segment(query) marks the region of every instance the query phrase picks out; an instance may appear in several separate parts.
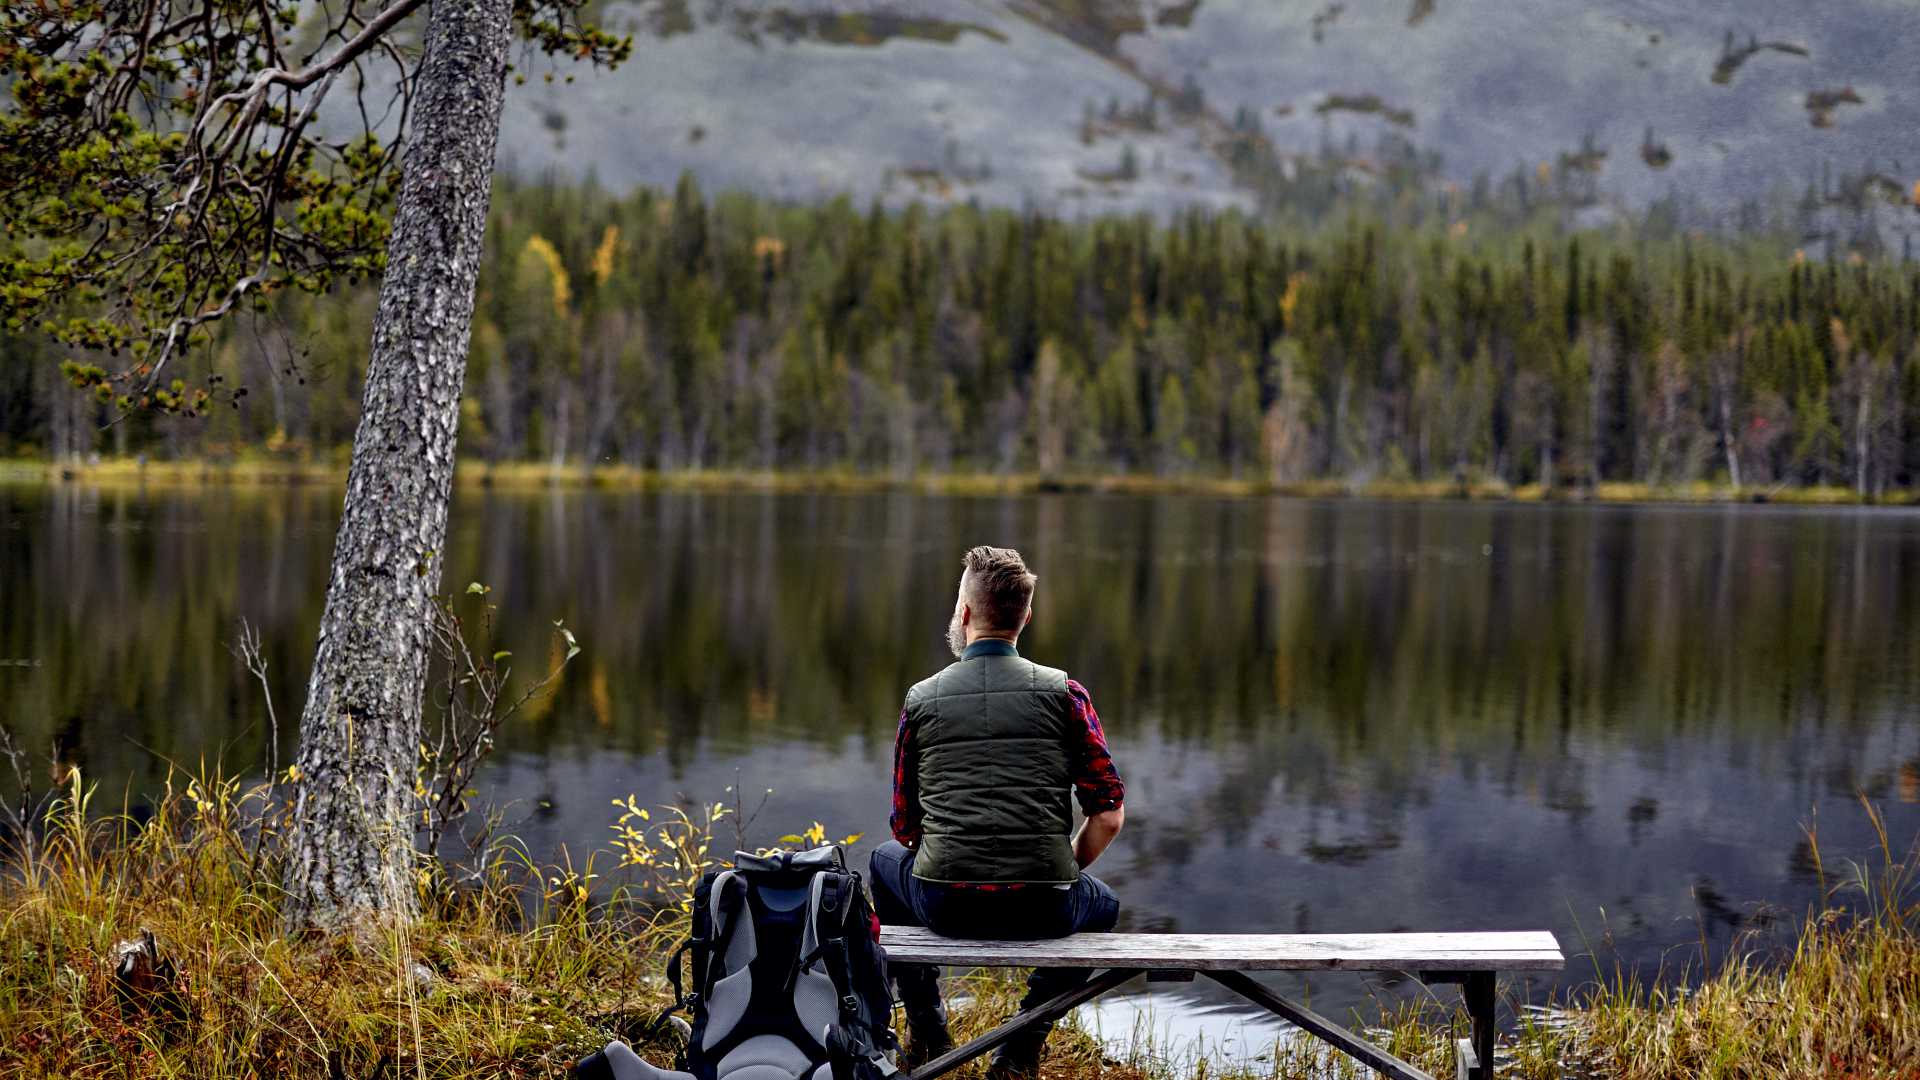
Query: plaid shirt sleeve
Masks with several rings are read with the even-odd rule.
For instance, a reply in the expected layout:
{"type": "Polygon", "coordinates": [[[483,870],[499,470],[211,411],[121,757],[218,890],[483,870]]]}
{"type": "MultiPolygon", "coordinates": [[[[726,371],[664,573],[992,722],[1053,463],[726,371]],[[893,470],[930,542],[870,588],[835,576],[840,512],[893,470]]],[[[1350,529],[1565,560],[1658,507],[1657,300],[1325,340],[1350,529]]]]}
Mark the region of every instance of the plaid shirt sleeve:
{"type": "Polygon", "coordinates": [[[912,729],[909,724],[907,714],[903,709],[898,723],[894,755],[892,807],[889,822],[893,836],[898,842],[910,848],[915,847],[921,838],[921,811],[917,787],[917,762],[912,743],[912,729]]]}
{"type": "Polygon", "coordinates": [[[1075,791],[1082,813],[1090,815],[1115,809],[1123,805],[1125,786],[1112,760],[1102,725],[1086,687],[1069,678],[1067,687],[1076,719],[1084,724],[1084,733],[1076,726],[1077,738],[1072,745],[1075,791]]]}

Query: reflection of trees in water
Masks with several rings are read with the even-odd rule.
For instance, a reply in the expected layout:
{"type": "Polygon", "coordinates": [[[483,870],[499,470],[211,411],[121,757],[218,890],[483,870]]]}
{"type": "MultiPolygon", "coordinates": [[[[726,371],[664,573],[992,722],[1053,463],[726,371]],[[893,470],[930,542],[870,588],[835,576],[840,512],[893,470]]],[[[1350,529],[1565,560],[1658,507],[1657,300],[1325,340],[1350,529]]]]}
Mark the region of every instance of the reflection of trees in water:
{"type": "MultiPolygon", "coordinates": [[[[967,501],[911,497],[603,496],[465,493],[454,510],[445,581],[490,583],[521,662],[539,667],[550,619],[564,617],[587,648],[551,701],[508,737],[508,750],[568,754],[608,745],[686,762],[697,747],[746,748],[773,735],[833,747],[850,738],[880,783],[903,688],[943,663],[941,639],[962,547],[979,540],[1021,545],[1041,574],[1039,609],[1026,651],[1087,681],[1125,760],[1126,736],[1146,733],[1206,751],[1218,775],[1186,823],[1156,822],[1152,846],[1177,863],[1199,830],[1235,846],[1262,840],[1240,834],[1274,799],[1349,813],[1314,827],[1327,861],[1363,858],[1398,835],[1397,821],[1438,783],[1484,782],[1576,819],[1595,804],[1583,744],[1627,753],[1652,766],[1707,739],[1760,772],[1840,792],[1895,789],[1902,762],[1862,761],[1847,734],[1875,721],[1914,691],[1913,585],[1920,545],[1907,518],[1882,515],[1074,497],[967,501]]],[[[263,723],[255,692],[224,648],[240,614],[259,624],[283,709],[301,693],[321,600],[336,493],[217,491],[196,497],[8,488],[0,654],[42,662],[0,672],[0,710],[37,745],[76,722],[97,770],[153,777],[140,745],[192,762],[223,751],[231,763],[259,761],[263,723]]]]}
{"type": "Polygon", "coordinates": [[[309,663],[321,600],[337,494],[322,501],[302,493],[262,501],[219,494],[198,500],[145,500],[134,493],[7,489],[0,496],[8,518],[0,587],[7,600],[0,626],[0,654],[36,660],[38,666],[0,676],[0,711],[38,749],[57,731],[77,725],[87,737],[68,739],[77,754],[111,775],[146,757],[138,745],[181,756],[189,766],[226,748],[230,761],[259,761],[263,724],[243,667],[224,652],[240,611],[270,628],[264,646],[284,699],[309,663]]]}

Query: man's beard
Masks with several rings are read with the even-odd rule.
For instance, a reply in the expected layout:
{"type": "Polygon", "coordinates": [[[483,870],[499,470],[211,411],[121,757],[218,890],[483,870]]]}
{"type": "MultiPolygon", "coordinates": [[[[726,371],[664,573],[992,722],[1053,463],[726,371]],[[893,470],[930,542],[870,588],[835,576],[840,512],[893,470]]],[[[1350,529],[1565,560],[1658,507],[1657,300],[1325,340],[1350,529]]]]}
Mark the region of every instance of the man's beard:
{"type": "Polygon", "coordinates": [[[946,633],[947,642],[953,654],[957,658],[962,657],[967,646],[966,635],[962,624],[960,611],[956,608],[949,623],[946,633]]]}

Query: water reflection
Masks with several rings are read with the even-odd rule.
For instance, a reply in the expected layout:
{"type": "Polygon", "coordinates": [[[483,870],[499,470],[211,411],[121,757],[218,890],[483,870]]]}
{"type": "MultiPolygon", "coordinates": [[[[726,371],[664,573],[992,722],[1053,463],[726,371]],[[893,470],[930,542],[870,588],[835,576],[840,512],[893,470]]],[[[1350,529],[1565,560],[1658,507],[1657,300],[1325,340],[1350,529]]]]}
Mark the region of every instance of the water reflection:
{"type": "MultiPolygon", "coordinates": [[[[1897,511],[1553,507],[1066,496],[998,499],[724,495],[464,494],[454,508],[445,583],[488,582],[523,664],[547,654],[549,620],[564,617],[586,647],[558,689],[510,730],[489,790],[531,808],[517,828],[539,848],[598,845],[612,796],[716,798],[728,784],[777,790],[756,827],[763,840],[810,819],[877,838],[885,832],[887,755],[903,688],[937,666],[959,551],[976,541],[1018,545],[1042,577],[1027,654],[1068,668],[1091,687],[1130,785],[1129,828],[1103,865],[1136,929],[1307,931],[1551,927],[1574,953],[1603,940],[1629,963],[1678,966],[1725,945],[1766,906],[1797,912],[1820,889],[1801,824],[1817,811],[1826,861],[1869,850],[1855,792],[1888,802],[1896,838],[1920,828],[1920,733],[1913,721],[1919,654],[1920,516],[1897,511]]],[[[260,626],[282,717],[296,715],[320,607],[339,496],[320,490],[183,495],[17,488],[0,490],[0,716],[39,746],[54,745],[115,793],[152,791],[170,761],[261,761],[268,732],[257,689],[225,649],[241,616],[260,626]]],[[[1336,1005],[1358,991],[1329,980],[1316,999],[1336,1005]]]]}

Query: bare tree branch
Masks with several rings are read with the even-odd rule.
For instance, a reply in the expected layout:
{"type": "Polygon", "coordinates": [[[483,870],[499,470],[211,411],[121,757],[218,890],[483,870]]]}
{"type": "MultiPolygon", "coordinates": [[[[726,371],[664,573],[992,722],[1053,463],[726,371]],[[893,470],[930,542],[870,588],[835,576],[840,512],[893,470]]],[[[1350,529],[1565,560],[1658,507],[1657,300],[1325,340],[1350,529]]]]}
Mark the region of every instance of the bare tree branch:
{"type": "Polygon", "coordinates": [[[268,783],[273,783],[279,772],[277,761],[278,727],[271,686],[267,677],[268,664],[261,649],[261,638],[258,630],[243,618],[239,626],[239,637],[230,647],[230,652],[244,664],[261,686],[269,722],[266,753],[268,783]]]}
{"type": "Polygon", "coordinates": [[[52,787],[37,799],[34,795],[30,755],[18,745],[8,728],[0,723],[0,756],[6,759],[19,789],[17,802],[0,801],[0,826],[16,836],[22,872],[30,876],[37,873],[39,852],[37,828],[56,791],[52,787]]]}
{"type": "MultiPolygon", "coordinates": [[[[288,71],[283,68],[269,68],[256,73],[246,90],[225,94],[213,102],[209,110],[231,102],[249,102],[248,108],[256,109],[268,90],[277,84],[299,90],[350,64],[355,57],[375,46],[384,33],[420,7],[425,0],[397,0],[367,23],[361,32],[344,44],[340,50],[326,60],[297,71],[288,71]]],[[[197,124],[193,134],[197,139],[199,132],[197,124]]]]}
{"type": "Polygon", "coordinates": [[[438,601],[432,625],[433,662],[443,666],[439,725],[422,757],[420,789],[424,800],[425,853],[434,855],[447,831],[468,812],[470,784],[485,759],[494,751],[496,735],[526,704],[550,687],[579,650],[571,633],[557,623],[556,630],[566,643],[567,653],[541,678],[510,699],[506,696],[513,668],[500,662],[511,657],[505,652],[486,653],[494,633],[492,604],[485,604],[482,587],[482,620],[477,654],[451,598],[438,601]]]}

